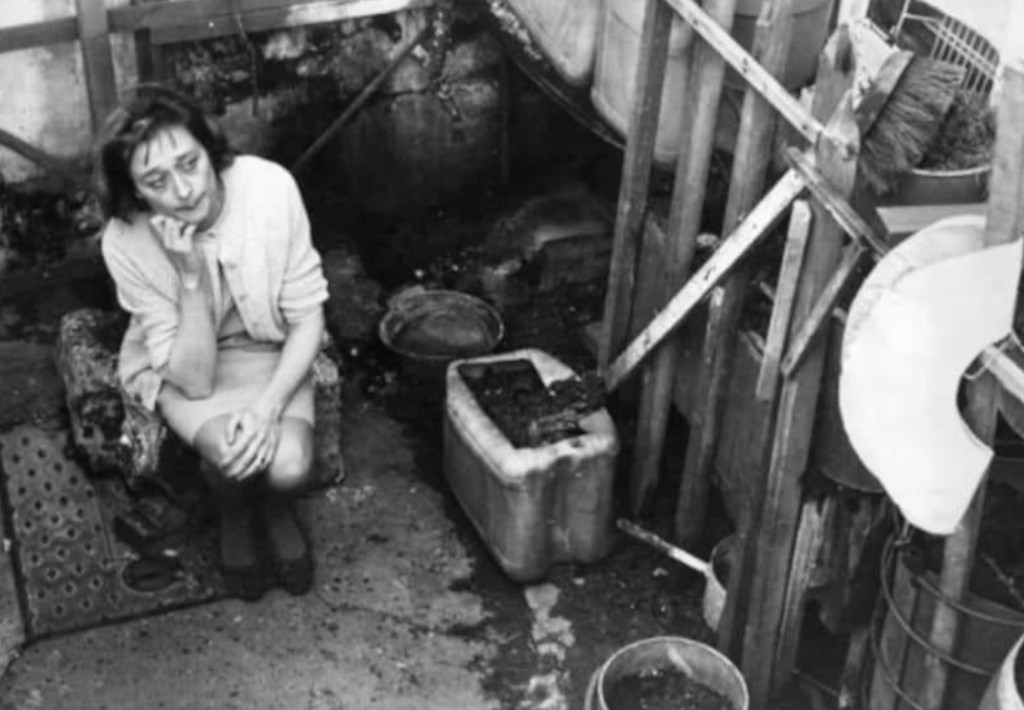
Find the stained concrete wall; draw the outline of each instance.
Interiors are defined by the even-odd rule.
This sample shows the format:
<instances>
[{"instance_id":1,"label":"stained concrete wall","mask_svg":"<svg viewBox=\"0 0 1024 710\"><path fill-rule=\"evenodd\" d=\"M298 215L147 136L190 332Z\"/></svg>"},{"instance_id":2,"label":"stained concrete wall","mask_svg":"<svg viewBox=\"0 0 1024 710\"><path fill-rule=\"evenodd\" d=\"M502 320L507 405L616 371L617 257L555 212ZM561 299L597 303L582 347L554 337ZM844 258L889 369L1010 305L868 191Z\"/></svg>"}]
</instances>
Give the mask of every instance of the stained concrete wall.
<instances>
[{"instance_id":1,"label":"stained concrete wall","mask_svg":"<svg viewBox=\"0 0 1024 710\"><path fill-rule=\"evenodd\" d=\"M325 145L305 174L337 186L340 200L364 212L413 211L457 199L497 179L501 58L496 42L475 22L472 10L452 13L458 34L444 52L429 52L429 41L404 60L359 113ZM433 15L427 10L414 10L367 18L163 46L166 74L160 78L198 98L219 116L238 151L264 155L290 167ZM0 55L0 126L57 157L86 159L92 136L80 47L75 42ZM74 0L5 0L0 22L8 26L74 15ZM137 80L134 44L129 36L115 36L114 41L115 70L120 90ZM0 147L0 178L16 184L42 174L42 168ZM108 0L109 8L130 0Z\"/></svg>"},{"instance_id":2,"label":"stained concrete wall","mask_svg":"<svg viewBox=\"0 0 1024 710\"><path fill-rule=\"evenodd\" d=\"M0 54L0 127L56 157L77 158L88 149L92 134L80 45L76 42L59 44ZM0 28L73 16L75 12L74 0L5 0L0 14ZM4 147L0 147L0 179L14 184L40 175L41 168ZM130 37L116 36L112 38L116 78L120 85L135 81L134 45ZM108 8L128 4L131 0L107 0Z\"/></svg>"}]
</instances>

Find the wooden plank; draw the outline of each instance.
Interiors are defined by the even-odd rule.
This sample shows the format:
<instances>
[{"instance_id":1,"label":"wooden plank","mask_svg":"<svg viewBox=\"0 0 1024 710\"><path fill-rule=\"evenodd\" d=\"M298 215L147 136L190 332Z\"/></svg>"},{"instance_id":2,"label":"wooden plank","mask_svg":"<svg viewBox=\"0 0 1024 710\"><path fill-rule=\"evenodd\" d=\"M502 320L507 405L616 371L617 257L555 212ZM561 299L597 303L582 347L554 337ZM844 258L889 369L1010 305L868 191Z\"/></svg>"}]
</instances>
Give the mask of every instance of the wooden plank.
<instances>
[{"instance_id":1,"label":"wooden plank","mask_svg":"<svg viewBox=\"0 0 1024 710\"><path fill-rule=\"evenodd\" d=\"M760 203L753 209L736 229L643 330L637 336L607 370L605 380L609 391L615 390L634 373L637 368L659 343L673 331L729 272L770 230L786 212L791 204L804 191L804 182L795 172L790 171L779 180Z\"/></svg>"},{"instance_id":2,"label":"wooden plank","mask_svg":"<svg viewBox=\"0 0 1024 710\"><path fill-rule=\"evenodd\" d=\"M777 392L782 356L791 325L791 318L794 307L812 222L811 210L808 202L800 200L794 203L774 301L764 354L756 388L756 397L763 402L772 402Z\"/></svg>"},{"instance_id":3,"label":"wooden plank","mask_svg":"<svg viewBox=\"0 0 1024 710\"><path fill-rule=\"evenodd\" d=\"M433 7L437 0L298 0L284 8L251 10L243 14L212 16L202 21L169 25L153 25L153 42L159 45L185 41L193 41L237 34L242 29L250 33L349 20L402 11Z\"/></svg>"},{"instance_id":4,"label":"wooden plank","mask_svg":"<svg viewBox=\"0 0 1024 710\"><path fill-rule=\"evenodd\" d=\"M792 629L782 627L795 541L800 521L802 492L801 479L807 467L825 352L821 342L807 356L802 367L782 386L767 471L760 484L755 522L744 547L743 565L753 565L753 579L748 589L749 605L744 633L741 668L748 682L752 710L763 710L777 684L792 673L779 653L790 644ZM853 192L857 170L856 153L850 154L838 146L857 144L858 133L849 89L853 84L852 63L847 62L844 34L832 37L819 63L818 85L813 111L816 116L832 115L828 129L840 135L839 141L820 141L815 151L817 164L825 179L845 199ZM818 201L813 202L813 225L793 318L799 322L807 316L839 259L844 231ZM830 103L839 86L845 87L837 109Z\"/></svg>"},{"instance_id":5,"label":"wooden plank","mask_svg":"<svg viewBox=\"0 0 1024 710\"><path fill-rule=\"evenodd\" d=\"M829 523L839 499L834 496L828 496L822 500L808 499L803 504L793 552L789 575L785 587L784 603L780 625L781 630L778 655L775 665L790 670L794 668L799 647L799 633L803 622L806 597L813 576L818 555L829 530ZM777 692L789 677L789 672L776 674L772 692Z\"/></svg>"},{"instance_id":6,"label":"wooden plank","mask_svg":"<svg viewBox=\"0 0 1024 710\"><path fill-rule=\"evenodd\" d=\"M434 6L437 0L180 0L171 2L121 6L107 11L108 28L111 33L131 33L148 28L155 44L194 40L234 34L239 31L239 17L245 30L252 32L311 24L333 22ZM76 41L80 37L77 16L0 28L0 54L59 43Z\"/></svg>"},{"instance_id":7,"label":"wooden plank","mask_svg":"<svg viewBox=\"0 0 1024 710\"><path fill-rule=\"evenodd\" d=\"M726 64L712 47L702 43L695 46L691 67L693 91L686 94L693 107L690 130L682 133L667 231L669 248L664 268L663 301L668 301L677 288L684 284L689 275L696 246L710 166ZM635 451L630 474L630 506L635 516L649 507L659 475L679 351L677 342L668 341L658 348L644 377L638 418ZM709 17L728 31L734 18L737 0L707 0L705 6Z\"/></svg>"},{"instance_id":8,"label":"wooden plank","mask_svg":"<svg viewBox=\"0 0 1024 710\"><path fill-rule=\"evenodd\" d=\"M993 158L992 174L983 242L988 246L1003 245L1019 239L1024 222L1020 197L1024 188L1024 60L1018 59L1005 66ZM985 486L983 481L956 531L945 540L939 588L943 596L958 603L966 596L973 567L984 502ZM973 381L967 392L966 419L975 435L987 442L994 440L1000 391L996 378L985 376ZM945 604L938 604L933 617L929 637L930 645L941 653L954 654L958 638L960 621L957 610ZM932 653L925 657L925 674L921 697L925 707L940 707L946 695L948 669L946 663Z\"/></svg>"},{"instance_id":9,"label":"wooden plank","mask_svg":"<svg viewBox=\"0 0 1024 710\"><path fill-rule=\"evenodd\" d=\"M888 248L884 241L877 235L872 227L853 209L848 200L837 194L816 168L808 155L793 146L786 150L786 159L790 166L801 174L810 192L828 211L831 216L844 230L852 238L871 247L878 254L883 254Z\"/></svg>"},{"instance_id":10,"label":"wooden plank","mask_svg":"<svg viewBox=\"0 0 1024 710\"><path fill-rule=\"evenodd\" d=\"M0 27L0 54L49 45L74 42L78 37L78 23L75 17L62 18L5 27Z\"/></svg>"},{"instance_id":11,"label":"wooden plank","mask_svg":"<svg viewBox=\"0 0 1024 710\"><path fill-rule=\"evenodd\" d=\"M698 5L692 0L664 0L712 46L724 60L744 78L751 87L759 93L798 131L814 146L825 132L824 126L781 84L768 72L761 65ZM843 143L843 153L848 155L854 147ZM836 136L829 136L830 140L836 140Z\"/></svg>"},{"instance_id":12,"label":"wooden plank","mask_svg":"<svg viewBox=\"0 0 1024 710\"><path fill-rule=\"evenodd\" d=\"M792 338L790 347L782 363L782 372L787 378L797 369L836 308L839 300L849 283L854 271L868 252L868 248L856 243L850 245L844 250L842 258L804 322L800 324Z\"/></svg>"},{"instance_id":13,"label":"wooden plank","mask_svg":"<svg viewBox=\"0 0 1024 710\"><path fill-rule=\"evenodd\" d=\"M910 205L878 206L877 211L891 243L907 237L921 230L937 221L948 217L962 215L983 215L987 207L986 203L972 203L968 204Z\"/></svg>"},{"instance_id":14,"label":"wooden plank","mask_svg":"<svg viewBox=\"0 0 1024 710\"><path fill-rule=\"evenodd\" d=\"M75 0L77 14L79 39L81 46L93 129L97 132L118 101L106 8L102 0Z\"/></svg>"},{"instance_id":15,"label":"wooden plank","mask_svg":"<svg viewBox=\"0 0 1024 710\"><path fill-rule=\"evenodd\" d=\"M598 356L598 369L605 369L613 356L618 352L627 336L631 315L631 300L636 280L638 243L647 206L649 184L668 53L671 13L661 0L646 0L645 21L642 29L636 74L635 93L626 144L616 217Z\"/></svg>"},{"instance_id":16,"label":"wooden plank","mask_svg":"<svg viewBox=\"0 0 1024 710\"><path fill-rule=\"evenodd\" d=\"M728 387L735 343L749 286L749 273L741 266L725 280L721 302L711 309L707 331L702 347L697 399L703 404L689 420L690 431L675 517L675 535L683 544L696 545L703 533L708 496ZM730 234L763 196L768 168L771 161L777 118L772 106L755 91L749 88L744 95L733 159L733 164L722 232ZM763 5L756 24L753 55L771 76L779 77L784 73L792 41L793 0L771 0Z\"/></svg>"}]
</instances>

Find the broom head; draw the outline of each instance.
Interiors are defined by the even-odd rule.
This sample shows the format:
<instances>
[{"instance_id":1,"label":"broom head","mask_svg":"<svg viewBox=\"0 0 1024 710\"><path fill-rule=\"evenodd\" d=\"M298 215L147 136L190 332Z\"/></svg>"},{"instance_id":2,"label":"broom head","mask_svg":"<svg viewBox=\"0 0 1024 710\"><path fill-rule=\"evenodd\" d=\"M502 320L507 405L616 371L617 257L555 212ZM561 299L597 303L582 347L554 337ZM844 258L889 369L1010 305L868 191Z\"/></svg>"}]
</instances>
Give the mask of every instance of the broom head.
<instances>
[{"instance_id":1,"label":"broom head","mask_svg":"<svg viewBox=\"0 0 1024 710\"><path fill-rule=\"evenodd\" d=\"M941 130L945 118L963 83L964 69L950 63L929 58L915 57L906 67L872 125L862 138L860 161L861 174L868 186L878 195L884 194L892 189L901 177L919 165Z\"/></svg>"}]
</instances>

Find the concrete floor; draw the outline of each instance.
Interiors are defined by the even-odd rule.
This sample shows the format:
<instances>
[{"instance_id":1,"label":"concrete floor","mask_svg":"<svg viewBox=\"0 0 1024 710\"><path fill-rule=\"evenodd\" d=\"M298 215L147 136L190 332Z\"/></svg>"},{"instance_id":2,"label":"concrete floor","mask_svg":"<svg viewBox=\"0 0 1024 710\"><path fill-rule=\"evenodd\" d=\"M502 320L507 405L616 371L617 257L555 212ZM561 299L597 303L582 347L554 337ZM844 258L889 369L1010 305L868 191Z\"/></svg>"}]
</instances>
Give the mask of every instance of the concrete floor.
<instances>
[{"instance_id":1,"label":"concrete floor","mask_svg":"<svg viewBox=\"0 0 1024 710\"><path fill-rule=\"evenodd\" d=\"M8 556L0 556L0 710L89 710L179 709L313 710L414 709L577 710L584 708L587 685L595 670L616 650L636 640L661 635L683 636L714 644L714 637L701 616L704 578L647 546L623 539L607 559L591 565L557 564L540 583L522 586L505 577L445 486L441 456L442 398L434 388L420 389L372 362L347 368L343 432L347 477L343 483L302 500L302 512L313 534L317 573L314 591L298 599L276 589L256 603L226 600L24 645ZM87 304L91 293L63 293L57 288L34 307L32 327L13 329L0 339L0 432L20 422L62 422L65 405L51 345L60 313ZM521 319L549 324L524 329L541 340L516 343L516 347L566 346L570 334L545 312ZM797 690L771 710L812 708ZM672 514L648 526L667 536Z\"/></svg>"},{"instance_id":2,"label":"concrete floor","mask_svg":"<svg viewBox=\"0 0 1024 710\"><path fill-rule=\"evenodd\" d=\"M21 646L10 567L0 573L0 606L4 635L0 647L8 664L0 683L1 710L87 710L145 708L291 710L383 708L580 708L590 674L616 647L638 638L672 632L710 639L699 618L700 581L648 550L626 547L607 562L586 569L562 564L540 585L516 585L502 576L442 484L438 440L408 422L422 415L393 416L387 403L368 398L354 385L346 395L345 443L348 476L343 484L305 498L301 507L315 538L317 583L310 595L295 599L276 589L256 603L227 600ZM1 395L3 424L28 417L37 421L59 419L62 400L49 345L16 342L0 344ZM404 393L393 393L400 413L410 402Z\"/></svg>"}]
</instances>

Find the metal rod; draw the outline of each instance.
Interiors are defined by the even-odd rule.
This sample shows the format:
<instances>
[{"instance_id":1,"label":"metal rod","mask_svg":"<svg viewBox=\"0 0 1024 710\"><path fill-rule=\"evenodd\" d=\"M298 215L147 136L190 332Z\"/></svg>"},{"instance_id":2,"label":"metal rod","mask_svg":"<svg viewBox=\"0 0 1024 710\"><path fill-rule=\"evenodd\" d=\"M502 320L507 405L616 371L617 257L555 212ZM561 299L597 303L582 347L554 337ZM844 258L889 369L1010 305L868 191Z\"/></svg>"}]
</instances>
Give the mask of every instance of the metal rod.
<instances>
[{"instance_id":1,"label":"metal rod","mask_svg":"<svg viewBox=\"0 0 1024 710\"><path fill-rule=\"evenodd\" d=\"M426 37L433 30L433 25L429 23L415 35L415 36L361 92L357 97L345 110L300 157L292 166L292 172L297 174L307 165L310 160L363 106L381 85L397 67Z\"/></svg>"}]
</instances>

